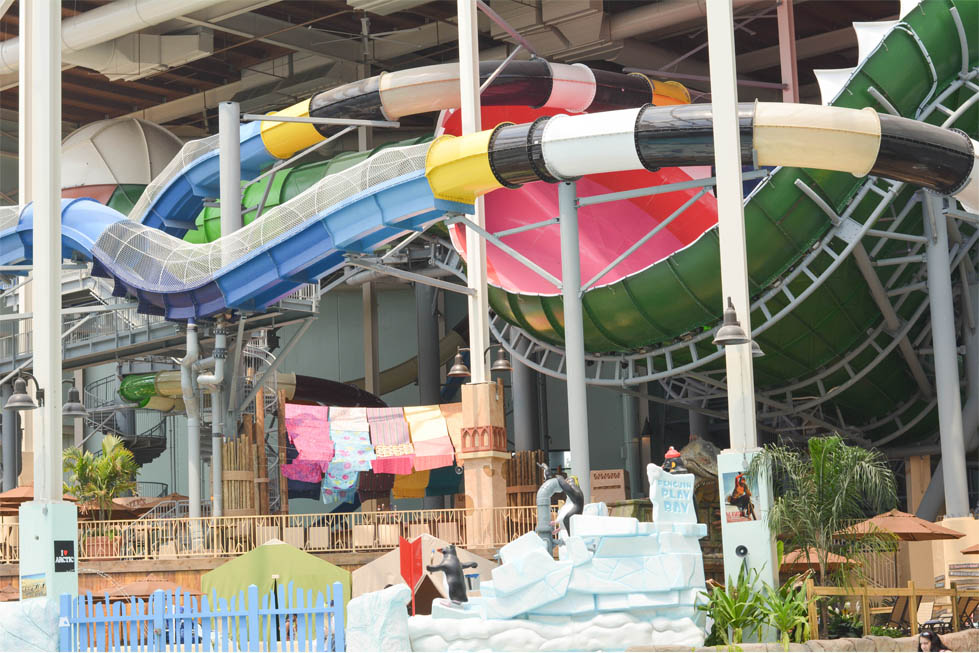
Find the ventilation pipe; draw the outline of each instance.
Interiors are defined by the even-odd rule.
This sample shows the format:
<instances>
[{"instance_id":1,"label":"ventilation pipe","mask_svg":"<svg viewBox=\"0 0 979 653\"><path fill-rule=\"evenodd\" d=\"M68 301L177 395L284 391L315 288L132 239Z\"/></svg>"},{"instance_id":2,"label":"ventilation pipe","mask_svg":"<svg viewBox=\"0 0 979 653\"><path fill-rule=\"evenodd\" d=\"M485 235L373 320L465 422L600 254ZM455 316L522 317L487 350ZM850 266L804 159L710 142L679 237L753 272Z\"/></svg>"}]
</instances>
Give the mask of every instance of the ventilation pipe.
<instances>
[{"instance_id":1,"label":"ventilation pipe","mask_svg":"<svg viewBox=\"0 0 979 653\"><path fill-rule=\"evenodd\" d=\"M674 28L690 23L706 21L707 0L665 0L658 3L645 5L610 16L608 22L610 40L621 40L640 35L664 35ZM771 0L731 0L735 11L743 8L773 6Z\"/></svg>"},{"instance_id":2,"label":"ventilation pipe","mask_svg":"<svg viewBox=\"0 0 979 653\"><path fill-rule=\"evenodd\" d=\"M218 3L222 0L118 0L62 21L61 29L62 41L62 59L71 63L74 54L121 37L159 24L186 14L192 14ZM19 38L11 38L0 43L0 75L16 74L19 68Z\"/></svg>"},{"instance_id":3,"label":"ventilation pipe","mask_svg":"<svg viewBox=\"0 0 979 653\"><path fill-rule=\"evenodd\" d=\"M199 344L196 323L188 319L186 339L186 356L179 361L180 365L181 388L187 416L187 435L188 457L187 461L189 518L201 518L200 448L200 407L198 401L197 387L193 373L193 365L199 358ZM200 532L199 524L192 522L192 538L195 543L199 540Z\"/></svg>"},{"instance_id":4,"label":"ventilation pipe","mask_svg":"<svg viewBox=\"0 0 979 653\"><path fill-rule=\"evenodd\" d=\"M207 361L213 361L214 374L201 374L196 377L197 385L210 393L211 397L212 445L212 514L216 517L223 516L223 494L222 475L223 467L222 454L224 415L222 408L222 387L224 382L227 353L227 326L225 320L219 320L215 333L215 343L212 357Z\"/></svg>"}]
</instances>

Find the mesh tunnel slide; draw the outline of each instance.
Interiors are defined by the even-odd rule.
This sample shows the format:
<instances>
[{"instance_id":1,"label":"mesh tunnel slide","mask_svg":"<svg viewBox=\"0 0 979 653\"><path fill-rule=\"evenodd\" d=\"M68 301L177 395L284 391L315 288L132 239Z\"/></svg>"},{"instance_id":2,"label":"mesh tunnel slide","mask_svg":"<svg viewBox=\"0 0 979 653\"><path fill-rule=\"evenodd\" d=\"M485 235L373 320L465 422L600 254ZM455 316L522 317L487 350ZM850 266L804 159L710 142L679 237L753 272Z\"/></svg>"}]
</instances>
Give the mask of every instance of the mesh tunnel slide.
<instances>
[{"instance_id":1,"label":"mesh tunnel slide","mask_svg":"<svg viewBox=\"0 0 979 653\"><path fill-rule=\"evenodd\" d=\"M322 178L229 237L196 244L179 240L193 227L204 197L216 195L216 139L190 143L133 208L129 219L92 201L76 200L63 204L65 251L95 260L95 272L115 278L118 292L137 296L143 308L176 319L209 315L228 308L257 309L343 265L345 253L367 252L407 232L424 228L447 212L465 210L477 195L487 193L489 219L536 221L554 207L552 180L581 177L579 189L617 189L613 177L647 185L690 179L685 167L711 164L711 117L708 106L687 106L682 87L539 61L508 65L483 96L486 106L512 104L514 96L544 113L592 111L596 113L521 121L462 138L440 137L432 143L387 148L342 171ZM890 193L891 211L906 218L901 230L920 231L920 206L912 192L919 186L954 195L975 211L979 191L975 160L979 108L972 100L979 41L979 7L974 3L934 0L906 15L862 60L830 107L792 106L762 103L740 107L745 161L782 166L760 184L746 201L751 292L756 298L781 281L834 226L825 206L860 225L875 218L871 198ZM637 251L619 274L602 277L585 297L586 344L590 352L626 351L659 345L715 325L721 308L712 197L706 194L694 201L693 221L677 220ZM881 317L850 262L835 266L832 277L759 340L769 355L759 363L757 378L763 387L807 377L855 349ZM414 112L452 108L458 101L456 66L437 66L381 76L318 95L287 110L286 114L392 119ZM494 311L541 342L561 344L560 292L522 271L503 253L489 247ZM635 201L603 218L620 233L603 245L600 227L583 240L583 269L599 271L620 252L623 240L638 238L695 194L690 190ZM337 129L306 124L265 122L242 127L242 176L254 178L260 169L334 133ZM914 382L891 351L839 399L857 424L895 409ZM31 206L18 214L0 214L0 235L4 264L30 261ZM920 315L924 298L918 294L897 306L905 321ZM549 240L547 227L536 231L532 245ZM521 217L493 206L505 207L528 207ZM864 182L867 173L899 183ZM882 257L897 246L889 241L878 249ZM815 193L822 206L802 191L798 181ZM928 399L916 396L917 411ZM933 111L938 101L948 112Z\"/></svg>"}]
</instances>

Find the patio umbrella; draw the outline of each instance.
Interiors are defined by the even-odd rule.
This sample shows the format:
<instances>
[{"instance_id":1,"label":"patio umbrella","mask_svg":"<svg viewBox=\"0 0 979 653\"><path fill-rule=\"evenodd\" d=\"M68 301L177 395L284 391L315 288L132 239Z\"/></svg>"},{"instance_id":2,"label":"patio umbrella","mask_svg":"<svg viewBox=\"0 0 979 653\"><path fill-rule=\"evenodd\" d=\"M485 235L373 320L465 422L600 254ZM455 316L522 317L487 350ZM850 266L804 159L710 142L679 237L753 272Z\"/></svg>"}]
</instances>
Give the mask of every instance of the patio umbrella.
<instances>
[{"instance_id":1,"label":"patio umbrella","mask_svg":"<svg viewBox=\"0 0 979 653\"><path fill-rule=\"evenodd\" d=\"M949 539L957 539L965 536L965 534L917 517L914 515L896 510L891 510L838 532L838 535L845 537L857 537L875 531L885 531L891 533L901 540L906 541L925 541Z\"/></svg>"},{"instance_id":2,"label":"patio umbrella","mask_svg":"<svg viewBox=\"0 0 979 653\"><path fill-rule=\"evenodd\" d=\"M806 571L808 569L818 570L820 566L818 551L815 547L810 547L806 552L801 549L796 549L784 555L780 569L781 571L794 573ZM830 570L834 570L845 564L860 564L856 561L848 558L828 551L827 565Z\"/></svg>"},{"instance_id":3,"label":"patio umbrella","mask_svg":"<svg viewBox=\"0 0 979 653\"><path fill-rule=\"evenodd\" d=\"M33 484L26 484L1 493L0 494L0 506L6 507L15 506L34 499L34 489ZM65 492L62 498L66 501L77 502L77 498Z\"/></svg>"}]
</instances>

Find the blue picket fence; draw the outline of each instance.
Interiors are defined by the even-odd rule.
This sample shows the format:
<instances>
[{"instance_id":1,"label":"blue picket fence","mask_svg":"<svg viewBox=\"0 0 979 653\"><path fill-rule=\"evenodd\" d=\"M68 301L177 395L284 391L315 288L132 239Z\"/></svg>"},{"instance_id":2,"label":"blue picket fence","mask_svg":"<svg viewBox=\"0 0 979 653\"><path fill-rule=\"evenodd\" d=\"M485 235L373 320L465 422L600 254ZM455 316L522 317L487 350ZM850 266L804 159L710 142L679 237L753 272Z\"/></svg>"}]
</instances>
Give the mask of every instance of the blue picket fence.
<instances>
[{"instance_id":1,"label":"blue picket fence","mask_svg":"<svg viewBox=\"0 0 979 653\"><path fill-rule=\"evenodd\" d=\"M187 592L156 592L147 600L137 598L115 601L94 599L91 593L74 598L69 594L62 595L60 606L60 651L345 651L343 585L338 582L324 592L318 590L314 601L313 590L294 589L293 582L259 598L257 586L252 585L229 602L224 598L191 595Z\"/></svg>"}]
</instances>

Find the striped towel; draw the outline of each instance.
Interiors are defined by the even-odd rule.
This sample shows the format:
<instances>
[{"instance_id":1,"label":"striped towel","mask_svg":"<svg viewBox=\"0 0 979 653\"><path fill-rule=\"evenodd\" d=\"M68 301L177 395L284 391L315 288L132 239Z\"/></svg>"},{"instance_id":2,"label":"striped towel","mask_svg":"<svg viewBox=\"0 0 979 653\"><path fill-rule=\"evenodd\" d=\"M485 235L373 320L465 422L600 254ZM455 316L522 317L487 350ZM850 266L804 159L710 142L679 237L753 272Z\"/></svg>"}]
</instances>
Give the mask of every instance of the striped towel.
<instances>
[{"instance_id":1,"label":"striped towel","mask_svg":"<svg viewBox=\"0 0 979 653\"><path fill-rule=\"evenodd\" d=\"M318 406L307 406L291 404L286 404L286 416L285 421L288 434L298 452L297 460L309 463L320 463L323 468L332 460L334 453L334 448L330 433L327 408Z\"/></svg>"},{"instance_id":2,"label":"striped towel","mask_svg":"<svg viewBox=\"0 0 979 653\"><path fill-rule=\"evenodd\" d=\"M412 441L415 451L414 469L419 471L454 465L454 449L448 434L446 422L442 415L438 405L424 406L405 407L404 412L408 422Z\"/></svg>"},{"instance_id":3,"label":"striped towel","mask_svg":"<svg viewBox=\"0 0 979 653\"><path fill-rule=\"evenodd\" d=\"M376 457L372 462L373 472L404 475L411 473L414 457L414 449L411 443L408 425L402 408L367 408L367 415L371 440L374 446Z\"/></svg>"}]
</instances>

